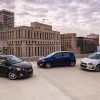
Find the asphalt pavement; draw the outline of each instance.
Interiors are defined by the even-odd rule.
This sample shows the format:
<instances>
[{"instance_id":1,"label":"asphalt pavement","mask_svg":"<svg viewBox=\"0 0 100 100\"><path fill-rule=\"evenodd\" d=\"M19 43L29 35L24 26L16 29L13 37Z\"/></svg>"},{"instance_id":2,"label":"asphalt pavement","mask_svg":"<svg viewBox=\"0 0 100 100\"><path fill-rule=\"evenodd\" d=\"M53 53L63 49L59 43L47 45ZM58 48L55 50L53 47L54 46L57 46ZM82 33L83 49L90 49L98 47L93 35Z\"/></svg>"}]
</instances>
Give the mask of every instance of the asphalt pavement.
<instances>
[{"instance_id":1,"label":"asphalt pavement","mask_svg":"<svg viewBox=\"0 0 100 100\"><path fill-rule=\"evenodd\" d=\"M25 79L15 80L9 80L8 78L4 77L0 77L0 100L100 100L100 72L96 72L90 71L81 70L79 65L80 59L77 59L77 63L75 67L61 67L48 69L40 68L36 65L36 62L29 62L32 64L34 71L34 72L33 76Z\"/></svg>"}]
</instances>

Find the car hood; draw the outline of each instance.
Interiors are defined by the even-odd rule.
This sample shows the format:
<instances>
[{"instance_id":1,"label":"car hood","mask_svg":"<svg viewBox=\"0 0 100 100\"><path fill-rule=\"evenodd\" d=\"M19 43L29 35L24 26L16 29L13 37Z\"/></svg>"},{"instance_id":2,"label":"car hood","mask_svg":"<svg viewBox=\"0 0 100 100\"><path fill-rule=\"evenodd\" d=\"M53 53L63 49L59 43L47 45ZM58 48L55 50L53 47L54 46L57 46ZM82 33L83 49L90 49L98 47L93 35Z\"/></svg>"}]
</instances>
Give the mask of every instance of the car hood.
<instances>
[{"instance_id":1,"label":"car hood","mask_svg":"<svg viewBox=\"0 0 100 100\"><path fill-rule=\"evenodd\" d=\"M86 63L97 62L97 60L88 58L85 58L81 60L82 62Z\"/></svg>"},{"instance_id":2,"label":"car hood","mask_svg":"<svg viewBox=\"0 0 100 100\"><path fill-rule=\"evenodd\" d=\"M15 67L19 67L23 68L28 69L32 68L31 64L25 61L22 61L22 62L14 64Z\"/></svg>"},{"instance_id":3,"label":"car hood","mask_svg":"<svg viewBox=\"0 0 100 100\"><path fill-rule=\"evenodd\" d=\"M39 58L39 60L43 60L47 58L48 57L43 57Z\"/></svg>"}]
</instances>

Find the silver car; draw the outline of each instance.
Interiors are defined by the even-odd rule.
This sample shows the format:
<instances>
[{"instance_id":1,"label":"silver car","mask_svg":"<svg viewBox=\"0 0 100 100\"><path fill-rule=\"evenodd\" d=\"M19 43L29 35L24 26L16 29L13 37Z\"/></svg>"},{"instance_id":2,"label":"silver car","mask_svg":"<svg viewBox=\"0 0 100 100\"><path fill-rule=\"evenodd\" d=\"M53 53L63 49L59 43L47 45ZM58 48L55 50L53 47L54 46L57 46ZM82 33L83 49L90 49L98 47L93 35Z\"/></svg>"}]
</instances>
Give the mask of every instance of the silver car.
<instances>
[{"instance_id":1,"label":"silver car","mask_svg":"<svg viewBox=\"0 0 100 100\"><path fill-rule=\"evenodd\" d=\"M100 70L100 52L97 52L92 54L86 58L82 59L80 65L82 69L93 70L97 71L98 73Z\"/></svg>"}]
</instances>

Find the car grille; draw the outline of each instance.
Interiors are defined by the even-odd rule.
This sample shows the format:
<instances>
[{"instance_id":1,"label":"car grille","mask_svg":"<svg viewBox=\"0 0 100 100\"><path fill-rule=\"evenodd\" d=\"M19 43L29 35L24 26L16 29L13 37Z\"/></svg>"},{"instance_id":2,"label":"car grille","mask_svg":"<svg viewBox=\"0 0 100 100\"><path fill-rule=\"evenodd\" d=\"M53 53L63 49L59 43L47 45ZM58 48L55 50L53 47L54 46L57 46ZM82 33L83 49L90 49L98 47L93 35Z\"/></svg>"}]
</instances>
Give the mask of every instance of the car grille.
<instances>
[{"instance_id":1,"label":"car grille","mask_svg":"<svg viewBox=\"0 0 100 100\"><path fill-rule=\"evenodd\" d=\"M81 62L82 65L87 65L87 63L85 63Z\"/></svg>"},{"instance_id":2,"label":"car grille","mask_svg":"<svg viewBox=\"0 0 100 100\"><path fill-rule=\"evenodd\" d=\"M28 69L24 69L27 71L33 69L31 68L26 68Z\"/></svg>"},{"instance_id":3,"label":"car grille","mask_svg":"<svg viewBox=\"0 0 100 100\"><path fill-rule=\"evenodd\" d=\"M30 69L25 69L24 72L28 73L26 74L30 74L34 71L33 70L31 67Z\"/></svg>"},{"instance_id":4,"label":"car grille","mask_svg":"<svg viewBox=\"0 0 100 100\"><path fill-rule=\"evenodd\" d=\"M81 67L86 68L88 66L84 65L81 65Z\"/></svg>"},{"instance_id":5,"label":"car grille","mask_svg":"<svg viewBox=\"0 0 100 100\"><path fill-rule=\"evenodd\" d=\"M81 62L81 64L80 64L82 68L86 68L87 67L87 63Z\"/></svg>"},{"instance_id":6,"label":"car grille","mask_svg":"<svg viewBox=\"0 0 100 100\"><path fill-rule=\"evenodd\" d=\"M42 60L39 60L38 63L42 63Z\"/></svg>"}]
</instances>

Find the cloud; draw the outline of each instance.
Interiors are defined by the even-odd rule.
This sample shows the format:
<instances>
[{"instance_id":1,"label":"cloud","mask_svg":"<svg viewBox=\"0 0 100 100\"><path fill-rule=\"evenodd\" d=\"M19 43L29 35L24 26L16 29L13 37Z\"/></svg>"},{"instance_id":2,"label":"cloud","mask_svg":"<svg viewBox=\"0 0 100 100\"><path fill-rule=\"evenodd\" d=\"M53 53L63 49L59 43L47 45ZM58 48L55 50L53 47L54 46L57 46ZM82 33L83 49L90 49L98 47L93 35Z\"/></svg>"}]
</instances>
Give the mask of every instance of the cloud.
<instances>
[{"instance_id":1,"label":"cloud","mask_svg":"<svg viewBox=\"0 0 100 100\"><path fill-rule=\"evenodd\" d=\"M16 0L0 0L0 8L5 9L11 10L15 8L15 6Z\"/></svg>"},{"instance_id":2,"label":"cloud","mask_svg":"<svg viewBox=\"0 0 100 100\"><path fill-rule=\"evenodd\" d=\"M58 0L24 0L25 2L30 3L39 4L37 5L44 4L42 5L46 4L50 5L58 2L56 1Z\"/></svg>"},{"instance_id":3,"label":"cloud","mask_svg":"<svg viewBox=\"0 0 100 100\"><path fill-rule=\"evenodd\" d=\"M64 33L71 32L69 31L73 32L73 31L81 33L89 33L93 31L98 32L100 32L100 1L98 0L0 0L0 6L1 10L3 8L10 10L12 10L16 13L15 14L16 25L22 25L18 23L30 23L32 21L38 21L42 22L42 19L46 19L43 21L48 24L52 23L51 24L55 27L54 28Z\"/></svg>"},{"instance_id":4,"label":"cloud","mask_svg":"<svg viewBox=\"0 0 100 100\"><path fill-rule=\"evenodd\" d=\"M0 3L9 4L11 4L15 2L15 0L0 0Z\"/></svg>"}]
</instances>

